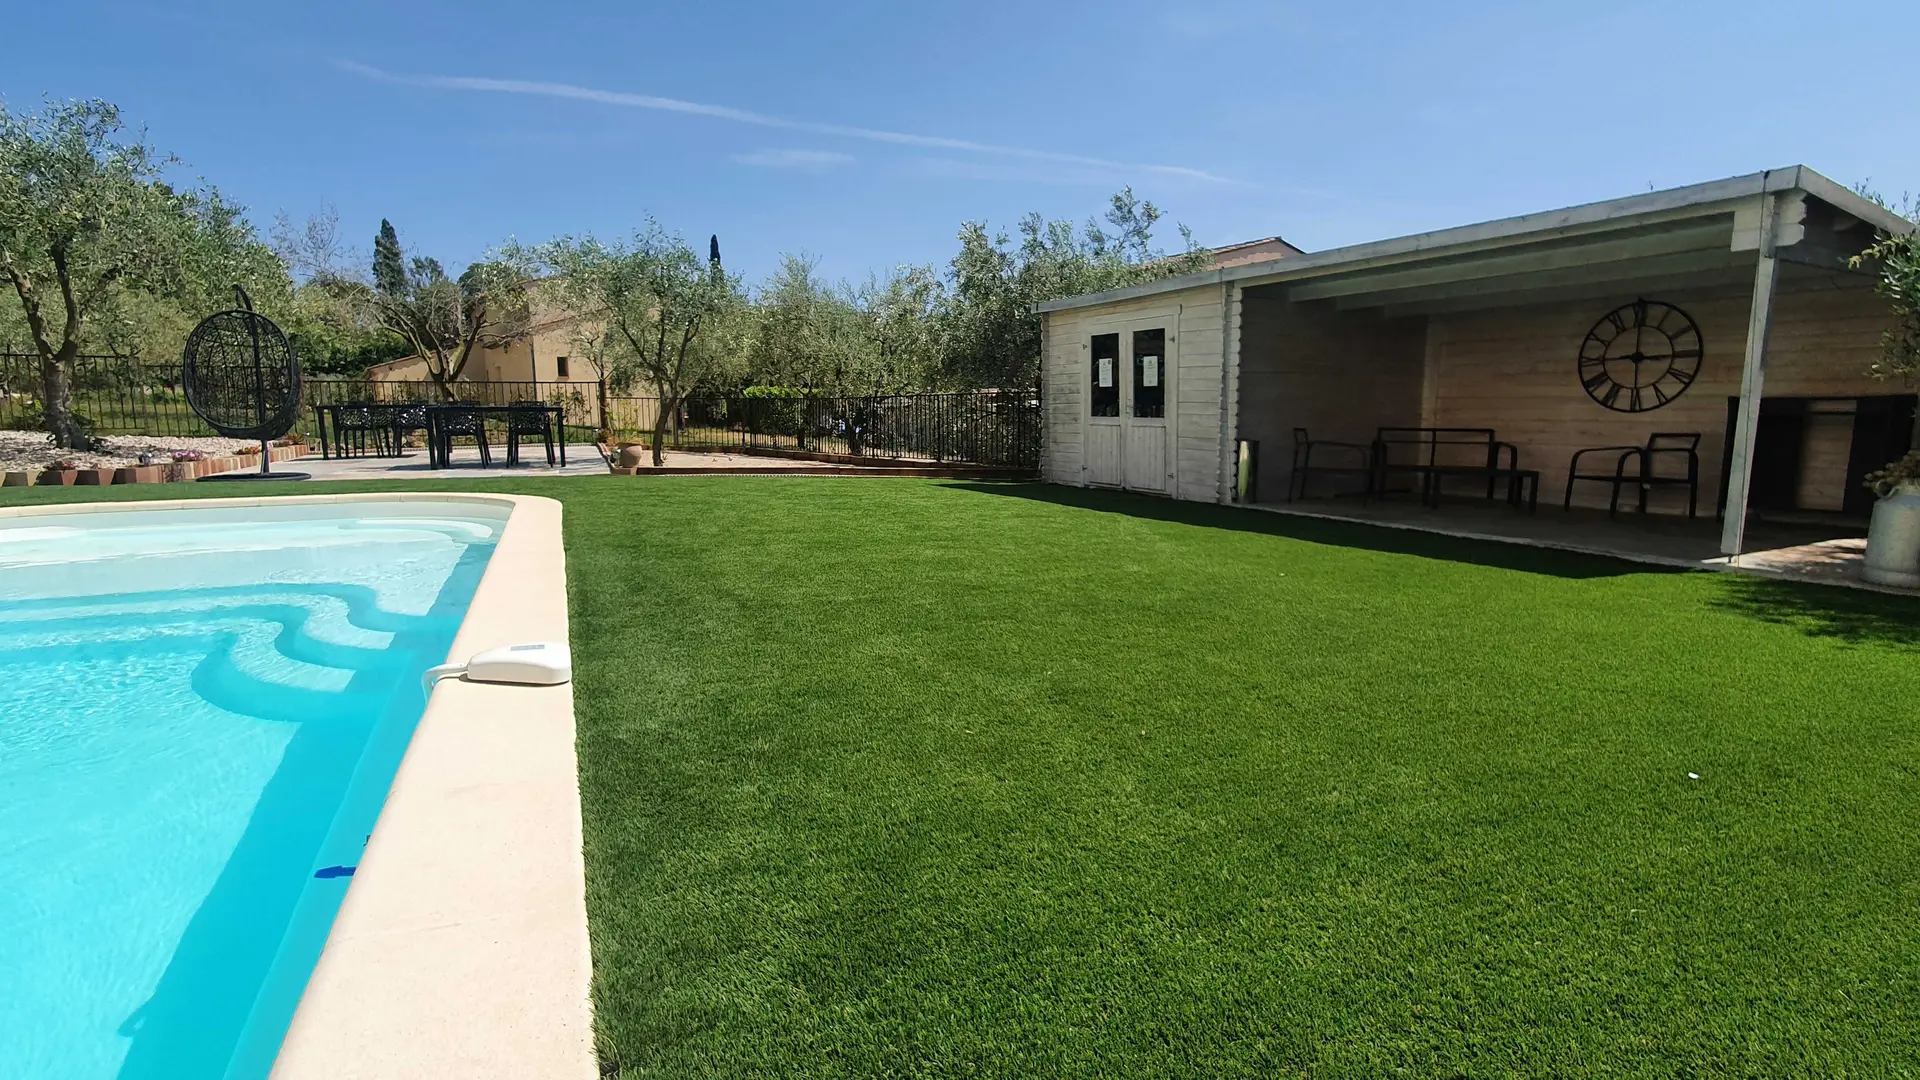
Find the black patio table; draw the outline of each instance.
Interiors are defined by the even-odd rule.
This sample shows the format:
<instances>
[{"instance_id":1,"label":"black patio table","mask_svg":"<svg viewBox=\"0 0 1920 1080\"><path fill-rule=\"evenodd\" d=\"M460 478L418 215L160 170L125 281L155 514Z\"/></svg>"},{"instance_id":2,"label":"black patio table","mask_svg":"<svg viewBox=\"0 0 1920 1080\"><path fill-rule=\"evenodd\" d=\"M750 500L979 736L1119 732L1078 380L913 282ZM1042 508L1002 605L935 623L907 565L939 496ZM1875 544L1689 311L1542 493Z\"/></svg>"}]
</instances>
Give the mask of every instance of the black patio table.
<instances>
[{"instance_id":1,"label":"black patio table","mask_svg":"<svg viewBox=\"0 0 1920 1080\"><path fill-rule=\"evenodd\" d=\"M349 434L372 432L375 436L374 456L389 457L405 456L404 437L407 432L427 430L426 411L430 406L417 402L339 402L313 405L317 417L318 437L323 458L348 457L353 449L347 442Z\"/></svg>"},{"instance_id":2,"label":"black patio table","mask_svg":"<svg viewBox=\"0 0 1920 1080\"><path fill-rule=\"evenodd\" d=\"M530 403L503 405L481 405L457 403L431 405L427 407L429 462L431 469L451 468L452 434L444 430L442 420L451 414L476 415L483 421L495 417L511 420L515 415L539 413L549 418L554 428L560 467L566 466L564 423L564 410L561 406ZM478 437L484 441L484 426Z\"/></svg>"}]
</instances>

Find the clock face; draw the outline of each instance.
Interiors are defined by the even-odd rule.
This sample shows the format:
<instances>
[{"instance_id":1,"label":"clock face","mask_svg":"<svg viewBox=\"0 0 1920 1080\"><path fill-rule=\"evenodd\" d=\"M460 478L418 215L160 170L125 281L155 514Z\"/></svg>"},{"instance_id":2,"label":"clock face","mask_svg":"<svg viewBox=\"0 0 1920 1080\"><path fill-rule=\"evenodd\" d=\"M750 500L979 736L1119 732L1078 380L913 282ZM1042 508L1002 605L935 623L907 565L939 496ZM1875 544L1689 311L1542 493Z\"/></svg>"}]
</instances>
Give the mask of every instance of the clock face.
<instances>
[{"instance_id":1,"label":"clock face","mask_svg":"<svg viewBox=\"0 0 1920 1080\"><path fill-rule=\"evenodd\" d=\"M1603 316L1586 335L1579 352L1578 373L1587 394L1605 408L1623 412L1640 412L1658 408L1674 400L1694 382L1704 353L1699 328L1687 314L1671 304L1638 299Z\"/></svg>"}]
</instances>

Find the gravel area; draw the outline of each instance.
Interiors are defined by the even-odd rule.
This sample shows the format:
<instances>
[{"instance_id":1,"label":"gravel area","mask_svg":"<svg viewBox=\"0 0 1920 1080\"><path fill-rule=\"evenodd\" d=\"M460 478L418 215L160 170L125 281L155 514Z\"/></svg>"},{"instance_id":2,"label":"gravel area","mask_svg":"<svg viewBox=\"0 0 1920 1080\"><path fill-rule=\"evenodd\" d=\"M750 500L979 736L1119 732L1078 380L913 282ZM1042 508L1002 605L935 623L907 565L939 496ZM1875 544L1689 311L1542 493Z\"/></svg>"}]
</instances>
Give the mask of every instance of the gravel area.
<instances>
[{"instance_id":1,"label":"gravel area","mask_svg":"<svg viewBox=\"0 0 1920 1080\"><path fill-rule=\"evenodd\" d=\"M141 452L151 453L156 464L171 462L174 450L197 450L207 457L226 456L248 446L257 446L258 442L214 437L105 436L103 449L96 451L63 450L52 447L45 432L0 430L0 472L19 471L36 472L57 461L67 460L84 469L138 465Z\"/></svg>"}]
</instances>

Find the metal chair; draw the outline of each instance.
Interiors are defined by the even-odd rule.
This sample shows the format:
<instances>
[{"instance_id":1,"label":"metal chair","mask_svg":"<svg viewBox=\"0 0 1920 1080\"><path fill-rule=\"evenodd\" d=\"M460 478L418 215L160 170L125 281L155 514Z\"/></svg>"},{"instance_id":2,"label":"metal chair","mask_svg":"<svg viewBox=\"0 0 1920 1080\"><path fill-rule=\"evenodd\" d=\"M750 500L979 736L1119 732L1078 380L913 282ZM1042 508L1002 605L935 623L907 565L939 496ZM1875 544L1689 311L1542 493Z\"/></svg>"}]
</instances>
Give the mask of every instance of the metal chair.
<instances>
[{"instance_id":1,"label":"metal chair","mask_svg":"<svg viewBox=\"0 0 1920 1080\"><path fill-rule=\"evenodd\" d=\"M1362 495L1371 493L1372 453L1368 447L1353 443L1311 439L1307 428L1295 427L1293 431L1293 458L1286 501L1291 502L1297 497L1306 498L1308 480L1315 473L1337 476L1358 476L1363 483ZM1350 453L1356 456L1354 465L1314 465L1313 460L1315 450L1321 450L1323 461L1326 456L1325 451L1332 451L1342 455Z\"/></svg>"},{"instance_id":2,"label":"metal chair","mask_svg":"<svg viewBox=\"0 0 1920 1080\"><path fill-rule=\"evenodd\" d=\"M1609 515L1616 515L1621 486L1632 483L1638 490L1638 513L1647 513L1648 495L1652 487L1685 485L1688 490L1688 517L1695 518L1697 509L1699 462L1697 450L1702 434L1694 433L1653 433L1643 446L1611 446L1587 448L1576 451L1570 461L1562 510L1569 510L1576 481L1602 482L1611 484ZM1585 454L1616 454L1611 472L1580 472L1580 460ZM1661 455L1679 455L1685 460L1685 476L1661 475L1655 471ZM1630 472L1628 462L1635 462L1635 467Z\"/></svg>"},{"instance_id":3,"label":"metal chair","mask_svg":"<svg viewBox=\"0 0 1920 1080\"><path fill-rule=\"evenodd\" d=\"M415 432L430 434L431 426L429 422L428 407L425 403L404 403L392 406L391 423L391 431L395 454L398 455L404 451L406 435Z\"/></svg>"},{"instance_id":4,"label":"metal chair","mask_svg":"<svg viewBox=\"0 0 1920 1080\"><path fill-rule=\"evenodd\" d=\"M434 418L441 447L441 457L445 467L451 467L452 439L457 436L472 436L476 443L482 468L491 467L491 459L487 438L486 413L480 409L455 406L446 406L438 409Z\"/></svg>"},{"instance_id":5,"label":"metal chair","mask_svg":"<svg viewBox=\"0 0 1920 1080\"><path fill-rule=\"evenodd\" d=\"M350 447L357 456L368 453L368 436L372 437L374 455L386 456L388 439L391 434L388 415L382 407L372 404L339 406L334 409L335 430L334 441L342 457L346 456Z\"/></svg>"},{"instance_id":6,"label":"metal chair","mask_svg":"<svg viewBox=\"0 0 1920 1080\"><path fill-rule=\"evenodd\" d=\"M554 434L549 407L535 403L515 403L516 407L510 409L507 419L507 459L509 466L518 466L520 439L524 436L537 436L543 445L549 467L555 465Z\"/></svg>"}]
</instances>

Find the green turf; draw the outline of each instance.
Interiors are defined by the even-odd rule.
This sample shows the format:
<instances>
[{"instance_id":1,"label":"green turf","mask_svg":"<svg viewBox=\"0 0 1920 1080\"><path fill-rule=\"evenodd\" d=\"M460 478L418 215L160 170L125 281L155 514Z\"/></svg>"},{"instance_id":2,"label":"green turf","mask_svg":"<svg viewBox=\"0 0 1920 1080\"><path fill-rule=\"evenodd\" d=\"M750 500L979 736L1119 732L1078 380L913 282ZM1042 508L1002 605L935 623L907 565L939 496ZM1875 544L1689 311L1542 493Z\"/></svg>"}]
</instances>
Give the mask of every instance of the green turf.
<instances>
[{"instance_id":1,"label":"green turf","mask_svg":"<svg viewBox=\"0 0 1920 1080\"><path fill-rule=\"evenodd\" d=\"M441 486L554 494L566 503L599 1047L608 1071L631 1077L1270 1076L1884 1076L1920 1072L1920 608L1905 600L1158 501L1024 485L798 478L613 478Z\"/></svg>"}]
</instances>

